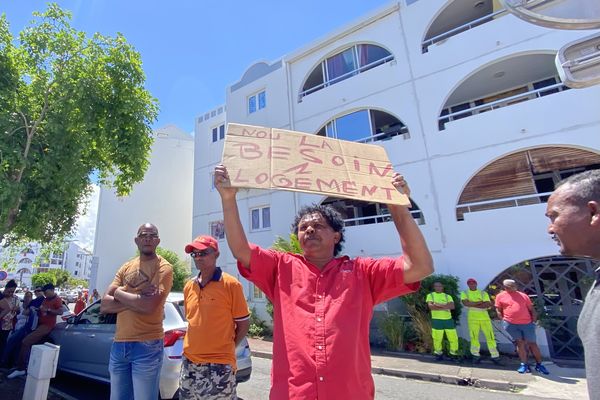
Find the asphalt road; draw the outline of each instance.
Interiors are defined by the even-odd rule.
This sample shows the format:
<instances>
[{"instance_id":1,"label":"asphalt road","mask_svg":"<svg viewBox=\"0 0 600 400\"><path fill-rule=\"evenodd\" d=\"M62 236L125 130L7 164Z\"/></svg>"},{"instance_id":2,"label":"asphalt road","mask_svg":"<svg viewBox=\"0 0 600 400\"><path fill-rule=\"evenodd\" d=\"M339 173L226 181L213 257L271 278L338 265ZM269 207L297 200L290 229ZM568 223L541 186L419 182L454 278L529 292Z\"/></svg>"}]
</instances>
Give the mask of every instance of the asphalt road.
<instances>
[{"instance_id":1,"label":"asphalt road","mask_svg":"<svg viewBox=\"0 0 600 400\"><path fill-rule=\"evenodd\" d=\"M400 378L378 375L374 375L376 391L376 400L397 400L402 398L414 400L431 400L450 399L473 400L540 400L542 397L528 396L498 391L494 391L437 383L432 383ZM93 381L68 374L60 374L50 383L56 388L77 399L86 400L109 400L109 385ZM240 400L268 400L269 389L271 360L253 357L253 370L251 379L247 382L238 385L237 393Z\"/></svg>"}]
</instances>

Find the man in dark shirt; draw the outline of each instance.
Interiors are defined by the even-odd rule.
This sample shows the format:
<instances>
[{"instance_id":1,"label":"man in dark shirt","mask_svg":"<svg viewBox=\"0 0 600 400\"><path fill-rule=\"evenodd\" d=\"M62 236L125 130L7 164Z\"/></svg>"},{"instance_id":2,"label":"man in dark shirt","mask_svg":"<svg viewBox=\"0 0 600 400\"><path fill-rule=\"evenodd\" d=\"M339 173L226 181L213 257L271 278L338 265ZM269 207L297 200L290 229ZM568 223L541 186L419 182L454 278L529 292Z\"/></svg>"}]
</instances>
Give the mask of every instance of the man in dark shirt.
<instances>
[{"instance_id":1,"label":"man in dark shirt","mask_svg":"<svg viewBox=\"0 0 600 400\"><path fill-rule=\"evenodd\" d=\"M557 242L562 255L591 257L600 260L600 170L590 170L570 177L560 183L548 200L546 215L550 220L548 231ZM578 321L578 333L584 346L587 381L590 399L595 400L600 399L600 331L600 267L596 272L596 280L588 294Z\"/></svg>"}]
</instances>

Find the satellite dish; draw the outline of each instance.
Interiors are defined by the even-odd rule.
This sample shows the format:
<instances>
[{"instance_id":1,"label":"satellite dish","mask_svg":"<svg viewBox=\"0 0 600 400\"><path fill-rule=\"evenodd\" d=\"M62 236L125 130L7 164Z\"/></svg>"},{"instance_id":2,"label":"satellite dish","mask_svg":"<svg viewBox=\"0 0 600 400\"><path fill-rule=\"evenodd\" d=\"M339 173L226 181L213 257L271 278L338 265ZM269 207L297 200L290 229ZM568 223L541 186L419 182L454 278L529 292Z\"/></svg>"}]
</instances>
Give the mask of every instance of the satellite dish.
<instances>
[{"instance_id":1,"label":"satellite dish","mask_svg":"<svg viewBox=\"0 0 600 400\"><path fill-rule=\"evenodd\" d=\"M569 87L574 88L583 88L597 84L600 84L600 32L569 43L562 47L558 52L555 61L558 72L563 83Z\"/></svg>"},{"instance_id":2,"label":"satellite dish","mask_svg":"<svg viewBox=\"0 0 600 400\"><path fill-rule=\"evenodd\" d=\"M511 13L523 20L541 26L558 29L567 29L571 30L588 29L600 29L600 1L596 0L500 0L503 6Z\"/></svg>"}]
</instances>

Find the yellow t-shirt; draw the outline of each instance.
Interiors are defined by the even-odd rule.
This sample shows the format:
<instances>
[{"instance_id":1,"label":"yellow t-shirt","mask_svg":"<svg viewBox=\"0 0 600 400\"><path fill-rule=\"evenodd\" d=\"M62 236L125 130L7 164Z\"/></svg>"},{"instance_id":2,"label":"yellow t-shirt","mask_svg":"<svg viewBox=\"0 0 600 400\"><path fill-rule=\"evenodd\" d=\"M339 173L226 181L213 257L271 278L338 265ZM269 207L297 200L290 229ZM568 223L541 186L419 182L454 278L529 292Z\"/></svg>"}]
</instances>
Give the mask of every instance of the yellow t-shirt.
<instances>
[{"instance_id":1,"label":"yellow t-shirt","mask_svg":"<svg viewBox=\"0 0 600 400\"><path fill-rule=\"evenodd\" d=\"M221 274L216 276L202 289L195 278L187 282L184 288L184 299L186 318L188 322L188 329L184 339L184 356L193 363L209 363L228 364L236 369L235 345L234 341L235 335L235 320L242 320L247 318L250 314L240 282L232 276L217 269L216 274Z\"/></svg>"},{"instance_id":2,"label":"yellow t-shirt","mask_svg":"<svg viewBox=\"0 0 600 400\"><path fill-rule=\"evenodd\" d=\"M468 300L472 302L483 302L490 301L490 298L487 292L478 290L471 291L470 289L465 291L461 292L461 300ZM484 309L472 307L468 307L468 319L473 320L490 320L490 318L487 309Z\"/></svg>"},{"instance_id":3,"label":"yellow t-shirt","mask_svg":"<svg viewBox=\"0 0 600 400\"><path fill-rule=\"evenodd\" d=\"M141 262L138 256L124 264L117 272L113 281L113 285L117 285L129 293L139 294L149 285L156 285L162 294L162 301L152 314L142 314L129 309L118 313L115 336L114 341L119 342L128 342L161 339L165 336L162 323L164 316L164 304L173 284L173 277L172 266L163 258L159 256L157 260L145 261Z\"/></svg>"},{"instance_id":4,"label":"yellow t-shirt","mask_svg":"<svg viewBox=\"0 0 600 400\"><path fill-rule=\"evenodd\" d=\"M427 295L426 300L427 303L432 302L439 305L444 305L448 303L453 303L452 296L445 294L447 293L442 293L432 292ZM452 319L451 310L431 310L432 319L445 320Z\"/></svg>"}]
</instances>

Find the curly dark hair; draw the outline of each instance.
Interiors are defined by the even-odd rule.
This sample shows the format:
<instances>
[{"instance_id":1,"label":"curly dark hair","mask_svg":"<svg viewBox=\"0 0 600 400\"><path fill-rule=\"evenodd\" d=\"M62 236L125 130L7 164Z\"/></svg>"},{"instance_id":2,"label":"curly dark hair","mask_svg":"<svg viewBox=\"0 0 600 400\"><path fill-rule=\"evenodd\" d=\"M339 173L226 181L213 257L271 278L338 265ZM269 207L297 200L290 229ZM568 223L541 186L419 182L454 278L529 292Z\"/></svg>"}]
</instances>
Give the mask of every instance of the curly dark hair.
<instances>
[{"instance_id":1,"label":"curly dark hair","mask_svg":"<svg viewBox=\"0 0 600 400\"><path fill-rule=\"evenodd\" d=\"M334 256L338 256L341 252L343 247L342 243L344 242L344 221L340 212L330 205L323 205L313 204L304 206L299 210L293 222L291 227L294 234L298 235L298 227L300 222L304 216L316 213L318 213L322 216L335 232L340 233L340 239L334 248Z\"/></svg>"}]
</instances>

